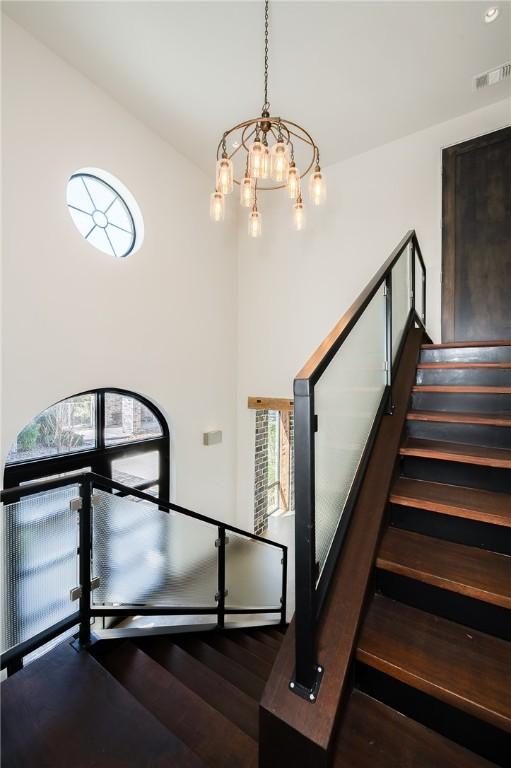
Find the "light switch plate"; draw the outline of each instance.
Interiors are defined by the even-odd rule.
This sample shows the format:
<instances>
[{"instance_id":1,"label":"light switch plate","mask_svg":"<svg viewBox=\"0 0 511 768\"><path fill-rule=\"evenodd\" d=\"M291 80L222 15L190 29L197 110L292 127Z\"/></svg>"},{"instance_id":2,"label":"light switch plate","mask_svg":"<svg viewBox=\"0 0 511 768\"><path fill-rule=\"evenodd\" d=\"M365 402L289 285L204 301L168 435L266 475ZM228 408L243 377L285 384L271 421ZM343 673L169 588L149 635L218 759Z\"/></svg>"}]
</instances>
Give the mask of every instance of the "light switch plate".
<instances>
[{"instance_id":1,"label":"light switch plate","mask_svg":"<svg viewBox=\"0 0 511 768\"><path fill-rule=\"evenodd\" d=\"M203 444L206 446L217 444L222 442L222 431L218 430L216 431L212 431L203 433Z\"/></svg>"}]
</instances>

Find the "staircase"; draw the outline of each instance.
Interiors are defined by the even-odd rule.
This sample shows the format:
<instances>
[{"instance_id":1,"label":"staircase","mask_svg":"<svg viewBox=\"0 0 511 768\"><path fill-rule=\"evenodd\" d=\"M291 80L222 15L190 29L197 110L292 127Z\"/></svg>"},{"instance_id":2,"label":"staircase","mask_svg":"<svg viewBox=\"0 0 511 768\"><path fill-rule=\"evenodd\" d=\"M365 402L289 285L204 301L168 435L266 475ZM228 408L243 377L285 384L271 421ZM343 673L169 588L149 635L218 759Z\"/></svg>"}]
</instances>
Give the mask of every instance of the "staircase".
<instances>
[{"instance_id":1,"label":"staircase","mask_svg":"<svg viewBox=\"0 0 511 768\"><path fill-rule=\"evenodd\" d=\"M356 645L355 684L344 713L335 746L335 768L420 768L475 768L494 764L510 766L511 757L511 341L422 346L400 451L399 470L393 483L387 508L387 524L379 545L373 576L375 587Z\"/></svg>"},{"instance_id":2,"label":"staircase","mask_svg":"<svg viewBox=\"0 0 511 768\"><path fill-rule=\"evenodd\" d=\"M442 768L510 768L511 752L511 341L430 345L424 325L426 271L414 230L406 235L297 376L294 385L296 503L295 616L286 630L287 547L93 474L74 475L70 512L80 511L80 589L78 611L2 653L2 665L12 675L2 683L2 768L217 768ZM112 518L118 516L156 515L169 541L180 529L194 539L194 525L209 526L204 558L185 570L167 552L171 587L158 597L131 592L131 562L119 584L113 579L118 567L102 554L109 532L97 527L101 517ZM91 619L150 616L216 614L217 625L113 629L91 644ZM66 486L70 479L58 478L1 492L4 504L16 504L21 497ZM79 644L67 640L22 670L22 662L32 651L79 625ZM280 616L280 624L228 626L233 615ZM363 338L376 346L368 350L350 334L360 321ZM204 570L203 590L191 576ZM139 497L144 506L112 493ZM315 546L318 531L328 550ZM422 273L422 306L416 309ZM378 326L385 316L385 334Z\"/></svg>"},{"instance_id":3,"label":"staircase","mask_svg":"<svg viewBox=\"0 0 511 768\"><path fill-rule=\"evenodd\" d=\"M200 632L96 643L89 652L77 652L68 643L64 643L2 684L2 718L3 744L2 765L6 767L75 768L145 768L256 767L258 762L258 703L283 637L279 629L266 628Z\"/></svg>"}]
</instances>

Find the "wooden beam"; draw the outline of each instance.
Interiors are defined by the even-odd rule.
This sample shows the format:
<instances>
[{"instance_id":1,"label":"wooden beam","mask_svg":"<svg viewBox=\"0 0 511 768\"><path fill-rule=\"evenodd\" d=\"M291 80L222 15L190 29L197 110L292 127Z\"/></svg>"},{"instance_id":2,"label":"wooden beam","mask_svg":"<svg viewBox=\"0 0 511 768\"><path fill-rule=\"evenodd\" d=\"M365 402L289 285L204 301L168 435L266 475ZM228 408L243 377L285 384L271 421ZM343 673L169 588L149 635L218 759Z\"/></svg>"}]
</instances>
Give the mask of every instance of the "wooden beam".
<instances>
[{"instance_id":1,"label":"wooden beam","mask_svg":"<svg viewBox=\"0 0 511 768\"><path fill-rule=\"evenodd\" d=\"M285 412L292 412L294 408L294 402L292 399L260 397L248 396L248 409L265 410L273 410Z\"/></svg>"}]
</instances>

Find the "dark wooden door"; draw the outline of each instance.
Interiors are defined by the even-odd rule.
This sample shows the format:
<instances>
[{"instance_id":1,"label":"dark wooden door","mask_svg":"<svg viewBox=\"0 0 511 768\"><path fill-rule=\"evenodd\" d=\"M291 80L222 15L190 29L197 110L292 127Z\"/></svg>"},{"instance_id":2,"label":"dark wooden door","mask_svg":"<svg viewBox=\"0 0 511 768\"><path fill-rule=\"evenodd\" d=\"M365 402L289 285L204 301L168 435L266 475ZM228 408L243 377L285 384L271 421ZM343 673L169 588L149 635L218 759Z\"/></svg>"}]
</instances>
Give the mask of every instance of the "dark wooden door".
<instances>
[{"instance_id":1,"label":"dark wooden door","mask_svg":"<svg viewBox=\"0 0 511 768\"><path fill-rule=\"evenodd\" d=\"M442 333L442 341L457 341L511 339L511 126L445 149L443 155Z\"/></svg>"}]
</instances>

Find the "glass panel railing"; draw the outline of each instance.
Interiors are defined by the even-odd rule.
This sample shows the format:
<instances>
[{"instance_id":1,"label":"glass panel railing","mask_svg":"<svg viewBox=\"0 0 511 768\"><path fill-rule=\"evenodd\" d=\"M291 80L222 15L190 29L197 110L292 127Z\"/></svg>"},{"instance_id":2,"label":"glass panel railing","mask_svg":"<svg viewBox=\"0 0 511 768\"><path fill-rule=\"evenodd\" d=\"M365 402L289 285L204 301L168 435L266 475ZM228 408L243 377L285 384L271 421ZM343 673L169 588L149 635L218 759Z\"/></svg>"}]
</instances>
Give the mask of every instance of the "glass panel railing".
<instances>
[{"instance_id":1,"label":"glass panel railing","mask_svg":"<svg viewBox=\"0 0 511 768\"><path fill-rule=\"evenodd\" d=\"M411 306L411 259L410 261L411 246L407 246L404 250L391 271L392 279L392 359L395 360L399 349L400 344L409 314Z\"/></svg>"},{"instance_id":2,"label":"glass panel railing","mask_svg":"<svg viewBox=\"0 0 511 768\"><path fill-rule=\"evenodd\" d=\"M314 402L318 423L315 439L315 506L316 558L321 573L335 534L340 522L380 404L386 387L386 369L385 295L382 286L371 301L363 314L315 386Z\"/></svg>"},{"instance_id":3,"label":"glass panel railing","mask_svg":"<svg viewBox=\"0 0 511 768\"><path fill-rule=\"evenodd\" d=\"M225 585L227 592L225 603L226 608L270 608L280 610L282 595L282 562L283 554L282 549L232 532L228 532L225 553Z\"/></svg>"},{"instance_id":4,"label":"glass panel railing","mask_svg":"<svg viewBox=\"0 0 511 768\"><path fill-rule=\"evenodd\" d=\"M217 588L218 557L215 544L218 534L216 526L172 511L163 511L158 505L145 501L136 501L120 497L104 491L94 490L92 576L100 579L99 587L93 591L93 605L127 606L210 607L216 610L215 596Z\"/></svg>"},{"instance_id":5,"label":"glass panel railing","mask_svg":"<svg viewBox=\"0 0 511 768\"><path fill-rule=\"evenodd\" d=\"M405 337L409 327L418 321L413 300L425 286L425 266L415 232L409 230L347 311L301 369L294 381L294 408L296 495L295 579L296 589L295 634L295 677L289 685L296 692L315 702L323 671L316 657L316 623L325 601L345 539L348 523L356 507L359 491L363 486L366 461L383 416L396 414L394 385L400 351L404 348ZM424 316L425 308L419 302L418 311Z\"/></svg>"},{"instance_id":6,"label":"glass panel railing","mask_svg":"<svg viewBox=\"0 0 511 768\"><path fill-rule=\"evenodd\" d=\"M78 511L70 506L71 501L79 496L79 485L69 486L26 496L16 502L4 505L1 523L2 556L1 571L2 580L1 591L2 622L1 647L3 652L31 638L77 612L77 603L71 600L70 591L79 584L78 527Z\"/></svg>"},{"instance_id":7,"label":"glass panel railing","mask_svg":"<svg viewBox=\"0 0 511 768\"><path fill-rule=\"evenodd\" d=\"M36 487L19 486L2 491L0 601L2 669L7 668L9 674L18 670L23 662L35 658L78 629L78 641L86 646L91 640L91 618L125 617L130 623L137 614L148 617L194 616L193 624L202 621L199 616L216 616L217 627L224 627L226 613L280 613L281 623L285 621L287 548L158 498L153 501L145 493L92 473L87 472L75 477L45 479ZM167 622L158 620L157 624L164 628L180 621L174 618Z\"/></svg>"},{"instance_id":8,"label":"glass panel railing","mask_svg":"<svg viewBox=\"0 0 511 768\"><path fill-rule=\"evenodd\" d=\"M415 269L415 308L418 316L424 324L425 320L424 293L425 274L422 269L422 266L418 255L416 251L414 251Z\"/></svg>"}]
</instances>

